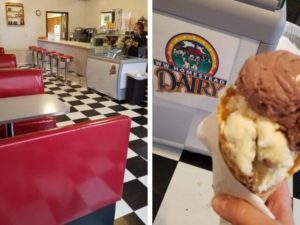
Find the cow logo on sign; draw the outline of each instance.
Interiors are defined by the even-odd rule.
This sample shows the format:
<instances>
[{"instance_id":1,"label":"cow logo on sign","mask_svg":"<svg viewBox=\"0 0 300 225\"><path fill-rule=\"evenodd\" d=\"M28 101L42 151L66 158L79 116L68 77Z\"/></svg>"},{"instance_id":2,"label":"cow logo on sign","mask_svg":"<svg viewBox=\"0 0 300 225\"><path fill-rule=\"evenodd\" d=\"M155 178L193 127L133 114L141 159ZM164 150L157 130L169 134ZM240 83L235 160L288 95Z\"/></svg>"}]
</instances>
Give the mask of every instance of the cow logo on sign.
<instances>
[{"instance_id":1,"label":"cow logo on sign","mask_svg":"<svg viewBox=\"0 0 300 225\"><path fill-rule=\"evenodd\" d=\"M213 46L205 39L196 34L182 33L171 38L167 43L165 53L166 61L159 59L154 59L154 75L157 79L157 92L180 93L202 95L217 98L220 91L225 88L227 81L215 76L219 68L219 58L217 53Z\"/></svg>"},{"instance_id":2,"label":"cow logo on sign","mask_svg":"<svg viewBox=\"0 0 300 225\"><path fill-rule=\"evenodd\" d=\"M213 76L216 74L219 65L218 62L219 61L218 56L214 48L208 41L201 37L197 35L188 33L182 33L184 34L179 34L170 39L166 47L166 58L169 64L184 68L186 69L195 71L208 76Z\"/></svg>"}]
</instances>

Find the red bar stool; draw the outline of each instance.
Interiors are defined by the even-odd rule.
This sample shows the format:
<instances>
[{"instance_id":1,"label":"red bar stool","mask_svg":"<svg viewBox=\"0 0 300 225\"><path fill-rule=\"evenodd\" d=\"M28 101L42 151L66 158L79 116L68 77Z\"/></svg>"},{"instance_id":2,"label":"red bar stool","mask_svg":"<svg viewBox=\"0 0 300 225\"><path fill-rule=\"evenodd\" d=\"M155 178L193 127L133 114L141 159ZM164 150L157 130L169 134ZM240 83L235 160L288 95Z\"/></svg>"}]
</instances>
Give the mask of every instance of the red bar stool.
<instances>
[{"instance_id":1,"label":"red bar stool","mask_svg":"<svg viewBox=\"0 0 300 225\"><path fill-rule=\"evenodd\" d=\"M52 54L56 53L56 51L49 51L47 50L45 54L44 69L44 71L47 71L47 64L51 65L49 66L49 70L51 71L52 74Z\"/></svg>"},{"instance_id":2,"label":"red bar stool","mask_svg":"<svg viewBox=\"0 0 300 225\"><path fill-rule=\"evenodd\" d=\"M40 47L36 49L37 55L37 64L38 68L42 69L43 68L43 64L45 56L45 54L47 50L48 49L42 48L40 48Z\"/></svg>"},{"instance_id":3,"label":"red bar stool","mask_svg":"<svg viewBox=\"0 0 300 225\"><path fill-rule=\"evenodd\" d=\"M50 67L50 73L53 74L53 69L54 65L53 62L54 54L59 53L55 51L51 52L49 52Z\"/></svg>"},{"instance_id":4,"label":"red bar stool","mask_svg":"<svg viewBox=\"0 0 300 225\"><path fill-rule=\"evenodd\" d=\"M74 57L69 55L65 55L61 57L61 62L64 62L64 66L65 74L64 72L65 79L65 83L69 82L70 81L69 76L69 69L70 63L74 61Z\"/></svg>"},{"instance_id":5,"label":"red bar stool","mask_svg":"<svg viewBox=\"0 0 300 225\"><path fill-rule=\"evenodd\" d=\"M29 46L29 50L31 51L32 57L32 67L36 67L36 56L35 58L36 49L39 47L35 46Z\"/></svg>"},{"instance_id":6,"label":"red bar stool","mask_svg":"<svg viewBox=\"0 0 300 225\"><path fill-rule=\"evenodd\" d=\"M56 78L59 79L60 77L60 58L65 55L62 53L55 52L57 53L52 53L51 55L52 59L50 60L53 60L53 58L56 62L56 64L54 64L52 63L51 73L53 74L53 67L57 66L56 67Z\"/></svg>"}]
</instances>

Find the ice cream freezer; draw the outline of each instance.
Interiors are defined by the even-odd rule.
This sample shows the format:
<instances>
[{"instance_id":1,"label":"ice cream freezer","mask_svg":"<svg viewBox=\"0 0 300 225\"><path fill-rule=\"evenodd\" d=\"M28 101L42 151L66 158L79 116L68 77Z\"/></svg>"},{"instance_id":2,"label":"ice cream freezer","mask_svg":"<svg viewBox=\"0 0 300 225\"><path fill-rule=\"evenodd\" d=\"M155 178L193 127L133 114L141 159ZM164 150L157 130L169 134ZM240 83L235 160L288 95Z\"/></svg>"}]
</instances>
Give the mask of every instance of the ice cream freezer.
<instances>
[{"instance_id":1,"label":"ice cream freezer","mask_svg":"<svg viewBox=\"0 0 300 225\"><path fill-rule=\"evenodd\" d=\"M275 49L284 29L286 22L286 10L284 1L274 0L202 0L172 0L168 1L160 0L154 0L153 31L153 54L154 58L153 65L153 131L154 141L176 147L200 153L209 154L196 136L197 125L210 113L215 110L219 99L227 85L234 83L243 64L248 57L266 51L271 51Z\"/></svg>"},{"instance_id":2,"label":"ice cream freezer","mask_svg":"<svg viewBox=\"0 0 300 225\"><path fill-rule=\"evenodd\" d=\"M107 95L119 101L122 101L126 99L127 78L127 74L145 73L147 69L147 59L141 58L122 56L116 57L112 57L102 54L93 53L88 56L87 63L87 70L86 74L88 88L90 88L99 92Z\"/></svg>"}]
</instances>

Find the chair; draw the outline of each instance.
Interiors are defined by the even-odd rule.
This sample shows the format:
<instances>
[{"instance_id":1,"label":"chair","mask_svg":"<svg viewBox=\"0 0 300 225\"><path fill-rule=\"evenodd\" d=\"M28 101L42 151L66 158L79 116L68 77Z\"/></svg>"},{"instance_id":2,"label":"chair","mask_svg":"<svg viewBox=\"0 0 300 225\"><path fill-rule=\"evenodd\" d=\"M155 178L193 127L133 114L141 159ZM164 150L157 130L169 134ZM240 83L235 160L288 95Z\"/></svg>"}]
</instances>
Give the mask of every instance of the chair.
<instances>
[{"instance_id":1,"label":"chair","mask_svg":"<svg viewBox=\"0 0 300 225\"><path fill-rule=\"evenodd\" d=\"M64 67L65 73L64 71L65 78L64 76L65 82L66 83L68 83L70 81L69 76L69 69L70 63L74 61L74 57L69 55L64 55L62 56L61 56L60 60L65 64Z\"/></svg>"},{"instance_id":2,"label":"chair","mask_svg":"<svg viewBox=\"0 0 300 225\"><path fill-rule=\"evenodd\" d=\"M41 69L43 69L45 59L45 55L47 51L47 49L39 47L35 49L37 57L37 67Z\"/></svg>"},{"instance_id":3,"label":"chair","mask_svg":"<svg viewBox=\"0 0 300 225\"><path fill-rule=\"evenodd\" d=\"M0 47L0 54L5 54L5 49L2 47Z\"/></svg>"},{"instance_id":4,"label":"chair","mask_svg":"<svg viewBox=\"0 0 300 225\"><path fill-rule=\"evenodd\" d=\"M56 53L56 51L51 51L47 50L45 55L44 70L45 71L47 71L47 64L49 64L49 69L51 73L52 66L52 62L53 64L52 59L52 54Z\"/></svg>"},{"instance_id":5,"label":"chair","mask_svg":"<svg viewBox=\"0 0 300 225\"><path fill-rule=\"evenodd\" d=\"M83 123L55 129L36 132L7 139L0 140L0 224L7 225L61 225L65 224L74 225L89 224L82 217L96 211L104 215L98 224L113 225L116 202L121 199L126 162L130 128L130 118L123 116L119 116L102 120Z\"/></svg>"},{"instance_id":6,"label":"chair","mask_svg":"<svg viewBox=\"0 0 300 225\"><path fill-rule=\"evenodd\" d=\"M29 95L40 94L44 93L44 86L43 82L42 71L37 69L12 69L14 70L6 69L0 69L0 98L9 97ZM15 135L19 135L30 132L47 129L54 128L56 127L56 122L55 118L50 116L42 117L41 118L27 121L14 123ZM5 125L0 125L0 138L6 138Z\"/></svg>"},{"instance_id":7,"label":"chair","mask_svg":"<svg viewBox=\"0 0 300 225\"><path fill-rule=\"evenodd\" d=\"M32 65L31 63L32 67L36 67L37 63L36 65L36 55L35 57L36 53L36 49L39 47L35 46L29 46L29 50L31 51L32 57Z\"/></svg>"},{"instance_id":8,"label":"chair","mask_svg":"<svg viewBox=\"0 0 300 225\"><path fill-rule=\"evenodd\" d=\"M0 54L0 68L15 68L17 67L16 56L13 54Z\"/></svg>"},{"instance_id":9,"label":"chair","mask_svg":"<svg viewBox=\"0 0 300 225\"><path fill-rule=\"evenodd\" d=\"M60 60L63 55L64 57L64 54L63 53L55 52L56 53L52 53L51 56L51 60L53 60L53 58L56 62L55 64L51 63L51 67L50 69L52 75L53 73L53 67L56 67L56 79L59 79L60 77Z\"/></svg>"}]
</instances>

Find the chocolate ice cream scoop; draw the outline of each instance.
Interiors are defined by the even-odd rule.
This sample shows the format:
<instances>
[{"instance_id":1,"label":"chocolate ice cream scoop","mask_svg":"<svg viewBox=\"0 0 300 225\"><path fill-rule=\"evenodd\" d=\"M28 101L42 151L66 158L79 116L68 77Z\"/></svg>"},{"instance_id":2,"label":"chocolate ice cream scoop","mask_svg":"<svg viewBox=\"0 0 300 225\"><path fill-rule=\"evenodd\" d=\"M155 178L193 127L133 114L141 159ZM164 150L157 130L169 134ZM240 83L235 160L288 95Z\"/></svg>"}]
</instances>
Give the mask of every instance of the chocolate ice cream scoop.
<instances>
[{"instance_id":1,"label":"chocolate ice cream scoop","mask_svg":"<svg viewBox=\"0 0 300 225\"><path fill-rule=\"evenodd\" d=\"M278 51L276 52L266 53L249 58L244 65L237 81L237 91L244 96L246 100L253 110L279 124L281 132L285 133L289 143L289 148L293 151L300 151L300 57L286 51Z\"/></svg>"}]
</instances>

